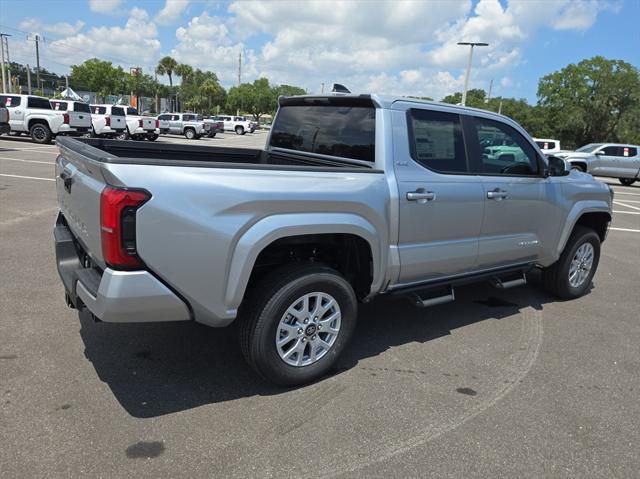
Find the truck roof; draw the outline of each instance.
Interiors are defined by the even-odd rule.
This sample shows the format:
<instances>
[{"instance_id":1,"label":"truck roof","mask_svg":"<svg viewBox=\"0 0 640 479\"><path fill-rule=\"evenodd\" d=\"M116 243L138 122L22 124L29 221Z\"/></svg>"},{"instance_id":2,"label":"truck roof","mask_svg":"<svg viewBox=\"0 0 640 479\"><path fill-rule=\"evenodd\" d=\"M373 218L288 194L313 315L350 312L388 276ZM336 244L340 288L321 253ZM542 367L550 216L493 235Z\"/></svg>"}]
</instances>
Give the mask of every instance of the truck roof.
<instances>
[{"instance_id":1,"label":"truck roof","mask_svg":"<svg viewBox=\"0 0 640 479\"><path fill-rule=\"evenodd\" d=\"M371 94L348 94L344 95L311 95L289 96L283 96L279 98L279 104L287 103L287 101L291 101L307 99L328 100L333 99L352 99L355 101L371 100L377 107L385 109L390 109L394 103L398 102L409 103L414 103L417 105L430 105L442 107L446 107L448 110L455 111L459 113L469 113L473 112L485 115L491 115L500 118L509 118L504 115L487 110L452 104L435 101L424 100L401 96Z\"/></svg>"}]
</instances>

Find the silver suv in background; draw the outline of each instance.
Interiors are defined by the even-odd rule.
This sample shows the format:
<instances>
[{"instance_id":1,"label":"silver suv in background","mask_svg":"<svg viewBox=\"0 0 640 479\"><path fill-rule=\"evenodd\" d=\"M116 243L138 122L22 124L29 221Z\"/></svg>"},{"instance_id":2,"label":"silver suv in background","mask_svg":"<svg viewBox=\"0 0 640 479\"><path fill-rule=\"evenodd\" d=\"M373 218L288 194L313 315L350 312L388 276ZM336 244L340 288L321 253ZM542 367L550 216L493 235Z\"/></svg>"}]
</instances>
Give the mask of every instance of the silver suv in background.
<instances>
[{"instance_id":1,"label":"silver suv in background","mask_svg":"<svg viewBox=\"0 0 640 479\"><path fill-rule=\"evenodd\" d=\"M555 157L546 158L526 132L511 119L487 111L397 97L343 95L281 98L266 149L247 149L169 144L135 145L107 140L60 139L56 170L59 212L54 233L58 269L65 287L67 304L87 309L100 320L118 323L191 320L219 328L238 320L241 347L249 364L261 375L283 386L313 381L328 372L345 349L355 327L359 304L382 294L403 296L420 308L455 300L454 290L462 284L486 281L501 289L526 284L526 272L539 268L546 289L559 298L573 299L588 293L611 218L612 190L589 175L571 170L567 162ZM390 315L388 328L398 327Z\"/></svg>"},{"instance_id":2,"label":"silver suv in background","mask_svg":"<svg viewBox=\"0 0 640 479\"><path fill-rule=\"evenodd\" d=\"M555 155L570 162L573 168L597 176L618 178L621 184L628 186L631 185L640 178L640 146L628 144L608 143L593 143L581 147L573 152L562 152Z\"/></svg>"}]
</instances>

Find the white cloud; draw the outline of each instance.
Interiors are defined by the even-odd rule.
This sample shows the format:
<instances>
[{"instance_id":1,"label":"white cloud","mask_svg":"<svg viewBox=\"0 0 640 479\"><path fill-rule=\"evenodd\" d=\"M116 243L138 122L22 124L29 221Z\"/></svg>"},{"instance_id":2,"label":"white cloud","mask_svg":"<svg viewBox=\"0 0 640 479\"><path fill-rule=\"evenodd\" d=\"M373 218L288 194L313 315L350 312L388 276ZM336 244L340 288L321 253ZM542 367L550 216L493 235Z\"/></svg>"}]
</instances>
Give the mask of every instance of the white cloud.
<instances>
[{"instance_id":1,"label":"white cloud","mask_svg":"<svg viewBox=\"0 0 640 479\"><path fill-rule=\"evenodd\" d=\"M44 24L41 20L34 18L27 18L19 23L20 29L36 33L49 33L66 36L76 34L84 27L85 23L78 19L73 25L67 22L60 22L53 24Z\"/></svg>"},{"instance_id":2,"label":"white cloud","mask_svg":"<svg viewBox=\"0 0 640 479\"><path fill-rule=\"evenodd\" d=\"M51 41L46 46L46 53L60 63L71 64L80 63L90 58L95 57L121 64L125 67L137 65L154 65L160 51L160 43L157 37L158 33L155 24L149 20L149 15L144 9L134 8L129 13L129 17L124 27L117 26L111 27L95 27L86 32Z\"/></svg>"},{"instance_id":3,"label":"white cloud","mask_svg":"<svg viewBox=\"0 0 640 479\"><path fill-rule=\"evenodd\" d=\"M110 14L117 14L122 12L121 7L124 0L89 0L89 6L90 10L97 13Z\"/></svg>"},{"instance_id":4,"label":"white cloud","mask_svg":"<svg viewBox=\"0 0 640 479\"><path fill-rule=\"evenodd\" d=\"M166 0L165 5L161 11L156 15L155 20L158 24L163 25L168 25L178 23L181 19L182 14L189 4L189 0Z\"/></svg>"}]
</instances>

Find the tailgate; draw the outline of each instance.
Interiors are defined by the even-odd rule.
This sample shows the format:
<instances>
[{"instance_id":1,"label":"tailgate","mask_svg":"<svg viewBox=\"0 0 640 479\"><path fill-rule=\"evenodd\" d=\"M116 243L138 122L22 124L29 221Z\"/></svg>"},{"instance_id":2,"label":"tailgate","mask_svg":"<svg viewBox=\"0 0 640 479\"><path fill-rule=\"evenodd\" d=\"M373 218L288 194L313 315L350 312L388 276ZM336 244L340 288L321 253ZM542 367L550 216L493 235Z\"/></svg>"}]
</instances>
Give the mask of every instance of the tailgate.
<instances>
[{"instance_id":1,"label":"tailgate","mask_svg":"<svg viewBox=\"0 0 640 479\"><path fill-rule=\"evenodd\" d=\"M126 129L126 117L124 116L112 115L110 117L111 128L115 130L122 130Z\"/></svg>"},{"instance_id":2,"label":"tailgate","mask_svg":"<svg viewBox=\"0 0 640 479\"><path fill-rule=\"evenodd\" d=\"M100 224L100 197L105 185L99 166L87 164L77 152L65 153L65 149L60 148L60 154L56 160L56 190L59 207L75 237L79 240L85 250L96 263L104 267L102 256Z\"/></svg>"},{"instance_id":3,"label":"tailgate","mask_svg":"<svg viewBox=\"0 0 640 479\"><path fill-rule=\"evenodd\" d=\"M155 118L147 117L141 117L142 119L142 128L145 130L155 130L156 126L156 120Z\"/></svg>"},{"instance_id":4,"label":"tailgate","mask_svg":"<svg viewBox=\"0 0 640 479\"><path fill-rule=\"evenodd\" d=\"M71 111L66 112L69 116L69 126L72 128L77 128L81 129L84 128L88 129L91 127L92 123L91 117L91 113Z\"/></svg>"}]
</instances>

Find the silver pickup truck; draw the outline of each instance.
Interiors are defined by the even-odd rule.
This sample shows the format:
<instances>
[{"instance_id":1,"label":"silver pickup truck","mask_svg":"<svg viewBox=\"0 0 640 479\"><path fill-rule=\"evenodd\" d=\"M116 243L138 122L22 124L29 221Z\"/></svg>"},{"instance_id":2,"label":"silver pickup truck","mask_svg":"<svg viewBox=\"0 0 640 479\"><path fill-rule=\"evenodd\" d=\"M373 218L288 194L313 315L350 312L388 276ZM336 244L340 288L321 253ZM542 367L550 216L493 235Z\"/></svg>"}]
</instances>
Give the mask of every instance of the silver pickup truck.
<instances>
[{"instance_id":1,"label":"silver pickup truck","mask_svg":"<svg viewBox=\"0 0 640 479\"><path fill-rule=\"evenodd\" d=\"M541 269L544 284L557 298L576 298L588 291L611 220L612 189L588 175L572 170L565 160L545 157L527 133L509 118L486 111L401 98L353 96L282 97L266 148L259 150L60 138L56 170L59 211L55 227L56 261L70 307L87 308L99 320L113 322L196 321L219 328L238 320L241 346L247 360L261 375L278 384L291 385L309 382L325 374L343 351L354 329L359 304L381 294L403 295L421 308L453 300L456 286L486 280L501 288L523 285L531 268ZM510 151L499 155L484 151L487 138L509 137Z\"/></svg>"}]
</instances>

